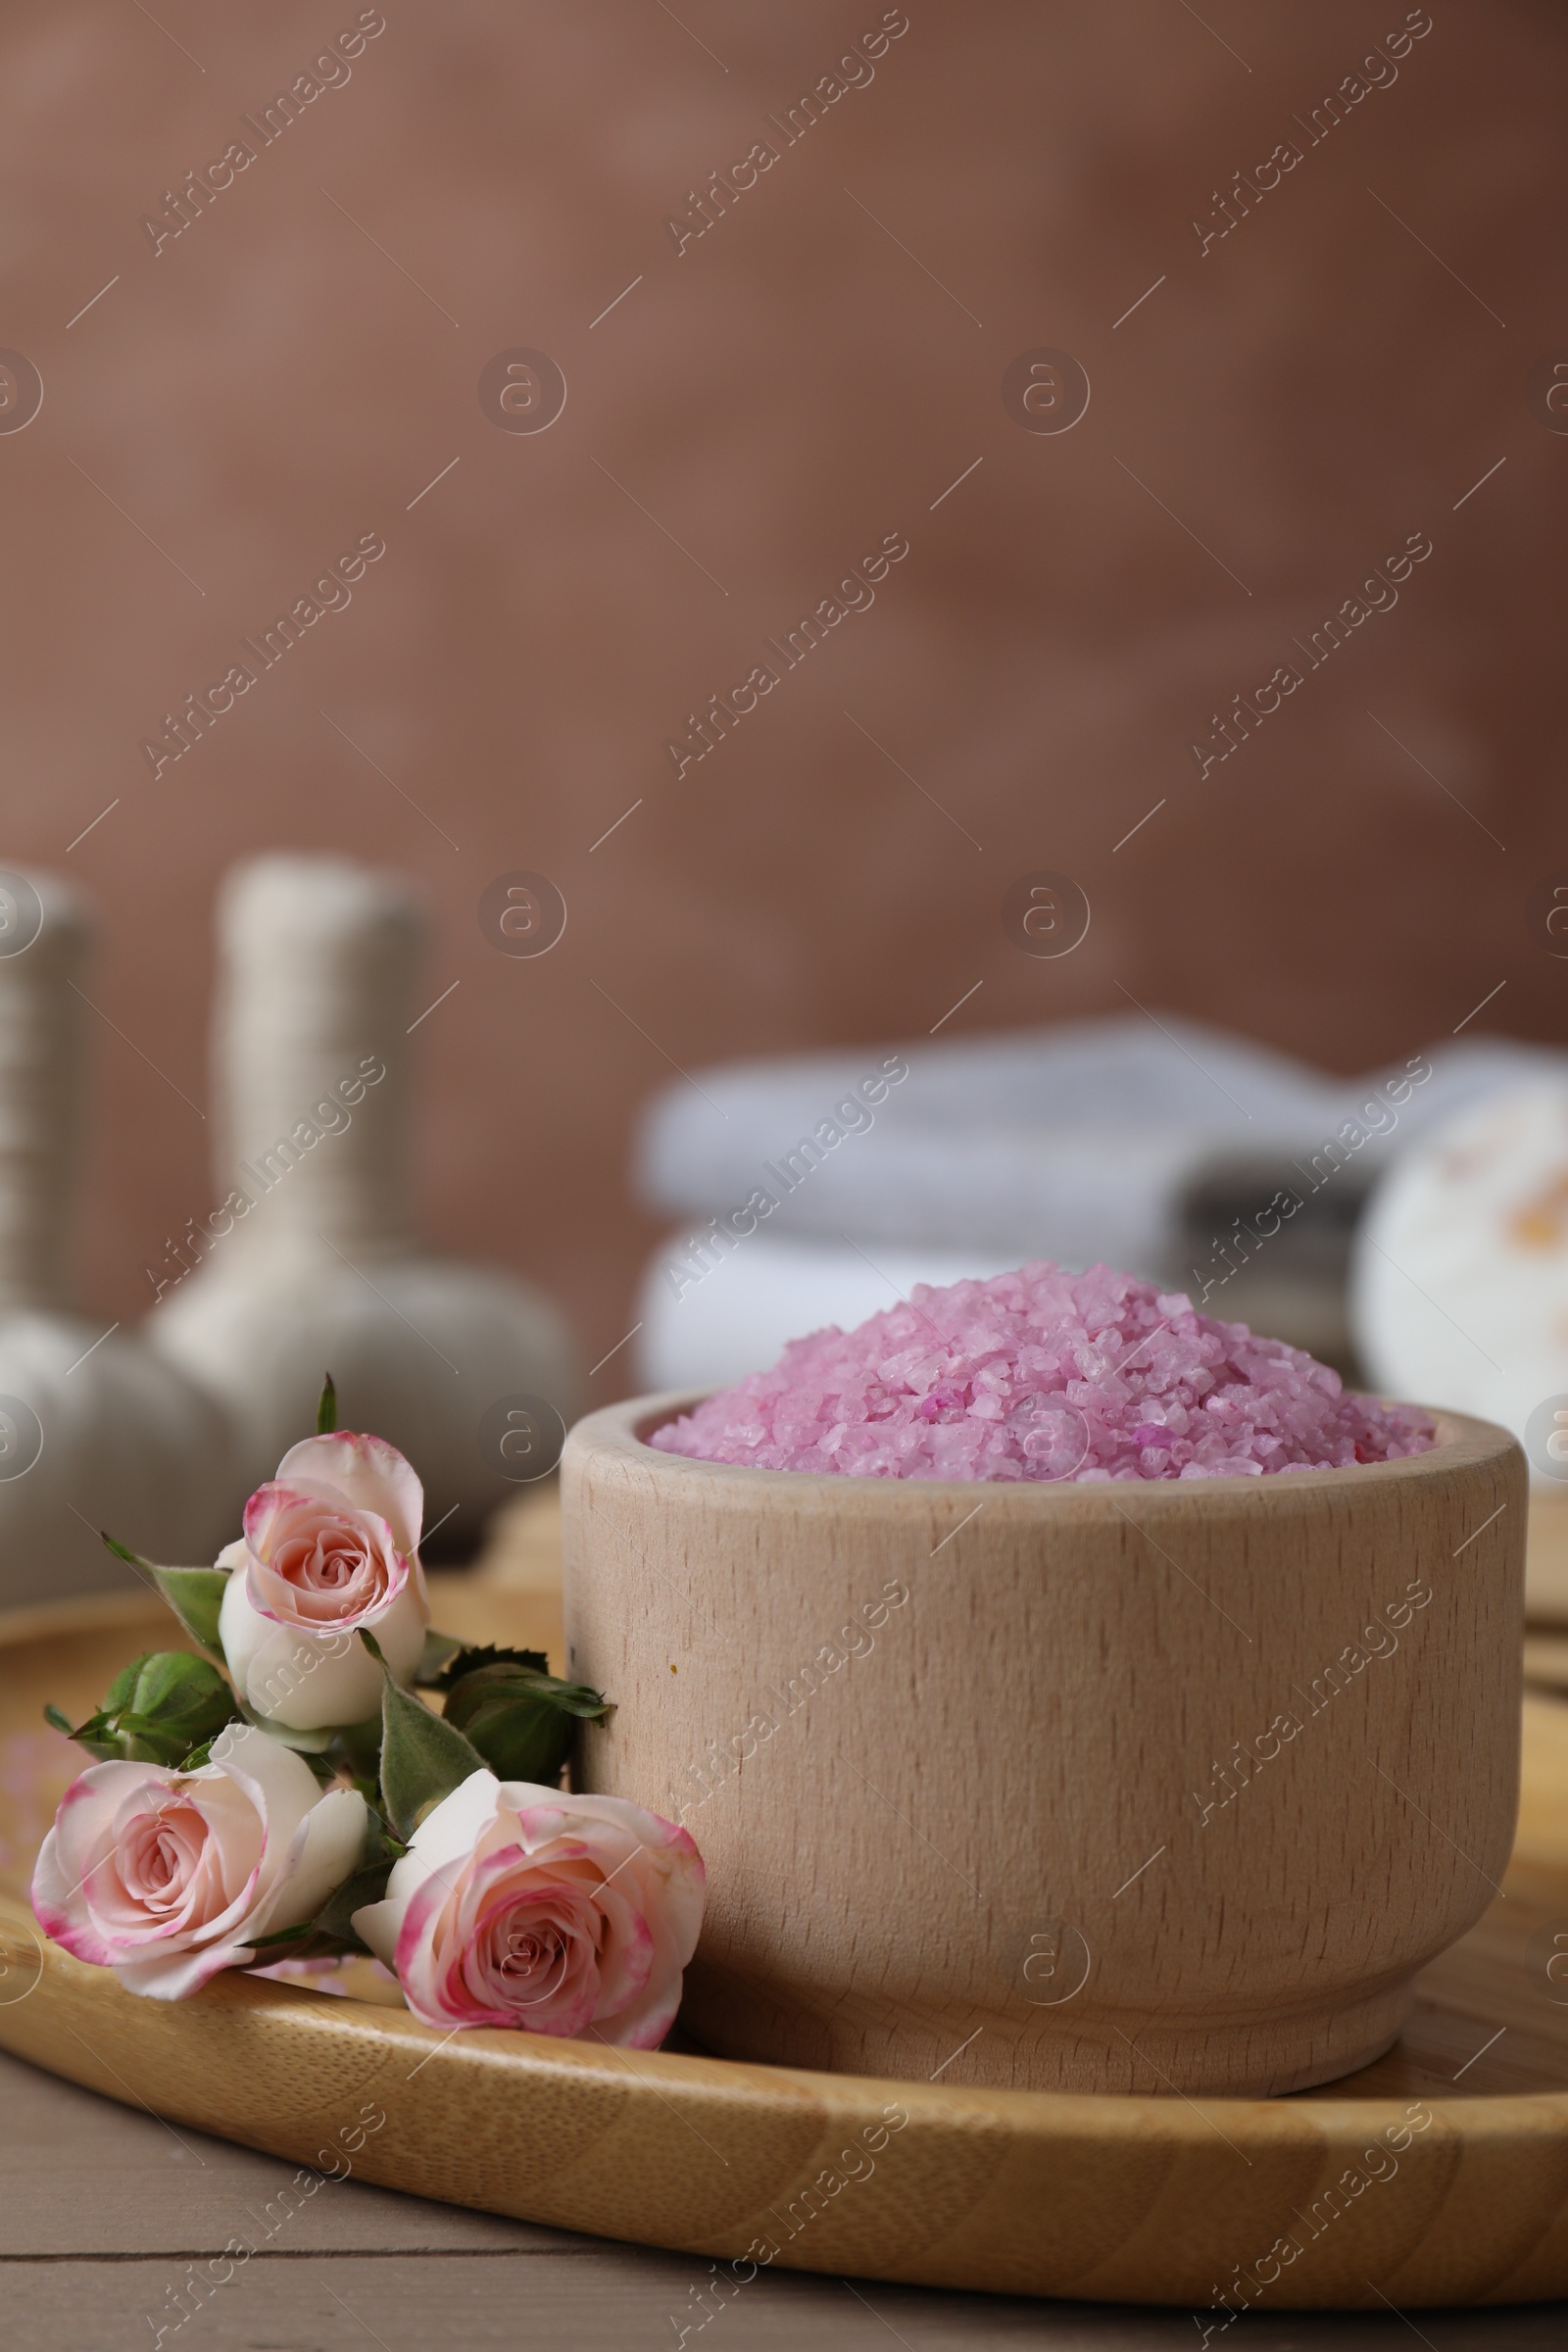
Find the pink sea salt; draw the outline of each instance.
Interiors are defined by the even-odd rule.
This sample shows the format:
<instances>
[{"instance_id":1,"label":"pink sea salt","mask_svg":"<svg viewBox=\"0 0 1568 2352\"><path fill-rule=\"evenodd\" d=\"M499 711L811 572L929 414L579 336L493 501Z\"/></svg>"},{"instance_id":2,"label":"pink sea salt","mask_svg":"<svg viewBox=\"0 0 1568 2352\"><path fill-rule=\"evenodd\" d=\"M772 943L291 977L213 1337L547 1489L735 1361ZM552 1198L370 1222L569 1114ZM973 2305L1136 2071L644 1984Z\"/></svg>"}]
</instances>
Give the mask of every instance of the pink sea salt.
<instances>
[{"instance_id":1,"label":"pink sea salt","mask_svg":"<svg viewBox=\"0 0 1568 2352\"><path fill-rule=\"evenodd\" d=\"M992 1279L915 1288L908 1301L877 1314L848 1334L833 1326L790 1344L773 1369L754 1374L654 1433L649 1443L669 1453L759 1468L890 1478L1098 1481L1251 1476L1388 1460L1427 1450L1436 1441L1432 1418L1416 1408L1346 1393L1338 1373L1297 1348L1196 1311L1189 1299L1102 1265L1073 1275L1048 1260Z\"/></svg>"}]
</instances>

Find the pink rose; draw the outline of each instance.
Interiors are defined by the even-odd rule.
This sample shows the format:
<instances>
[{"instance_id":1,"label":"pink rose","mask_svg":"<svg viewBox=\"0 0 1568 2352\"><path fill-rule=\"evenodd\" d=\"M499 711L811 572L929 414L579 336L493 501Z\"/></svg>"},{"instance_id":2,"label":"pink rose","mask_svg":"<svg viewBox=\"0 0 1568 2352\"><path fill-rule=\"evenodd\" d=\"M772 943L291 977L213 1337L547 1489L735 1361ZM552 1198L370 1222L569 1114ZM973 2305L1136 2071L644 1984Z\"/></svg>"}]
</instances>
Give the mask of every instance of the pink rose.
<instances>
[{"instance_id":1,"label":"pink rose","mask_svg":"<svg viewBox=\"0 0 1568 2352\"><path fill-rule=\"evenodd\" d=\"M303 1733L358 1723L379 1714L381 1670L355 1632L363 1625L372 1631L396 1679L409 1683L419 1660L429 1614L418 1551L423 1500L420 1481L400 1451L376 1437L342 1432L304 1440L286 1454L274 1479L252 1494L244 1514L244 1537L224 1548L217 1564L231 1571L220 1613L220 1639L238 1695L256 1718Z\"/></svg>"},{"instance_id":2,"label":"pink rose","mask_svg":"<svg viewBox=\"0 0 1568 2352\"><path fill-rule=\"evenodd\" d=\"M354 1928L398 1976L413 2013L432 2026L514 2028L564 2038L593 2034L610 2044L653 2049L663 2039L679 2007L683 1972L696 1945L704 1904L704 1866L688 1833L626 1801L498 1780L485 1769L472 1774L418 1824L408 1852L393 1867L386 1899L354 1913Z\"/></svg>"},{"instance_id":3,"label":"pink rose","mask_svg":"<svg viewBox=\"0 0 1568 2352\"><path fill-rule=\"evenodd\" d=\"M38 1857L31 1888L33 1909L46 1933L80 1960L113 1968L127 1989L165 1999L184 1998L220 1970L253 1961L257 1936L314 1918L328 1894L359 1867L365 1843L368 1808L357 1790L322 1789L308 1765L286 1746L252 1726L230 1726L213 1743L212 1762L189 1773L133 1761L103 1762L84 1770L68 1790Z\"/></svg>"}]
</instances>

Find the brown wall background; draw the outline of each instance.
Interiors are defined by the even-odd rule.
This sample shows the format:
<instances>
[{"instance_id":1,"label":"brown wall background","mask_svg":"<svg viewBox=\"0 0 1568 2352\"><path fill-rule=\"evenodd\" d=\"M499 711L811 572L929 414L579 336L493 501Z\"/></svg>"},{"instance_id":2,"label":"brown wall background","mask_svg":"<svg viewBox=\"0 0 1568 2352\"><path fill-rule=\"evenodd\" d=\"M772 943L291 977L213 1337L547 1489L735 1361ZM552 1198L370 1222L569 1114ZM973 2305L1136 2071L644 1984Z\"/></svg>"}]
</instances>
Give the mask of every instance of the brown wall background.
<instances>
[{"instance_id":1,"label":"brown wall background","mask_svg":"<svg viewBox=\"0 0 1568 2352\"><path fill-rule=\"evenodd\" d=\"M346 850L416 875L436 914L428 996L462 983L422 1027L421 1197L438 1240L536 1275L576 1316L591 1359L617 1339L650 1232L624 1188L631 1121L675 1063L925 1033L979 981L944 1036L1142 1004L1200 1015L1348 1071L1444 1036L1503 980L1480 1026L1559 1037L1568 966L1544 954L1531 900L1561 864L1562 439L1531 405L1532 369L1568 337L1562 291L1568 34L1547 6L1434 3L1430 33L1314 147L1294 127L1407 13L1397 5L965 4L908 0L908 30L710 232L678 254L664 221L882 18L880 6L794 2L384 5L385 31L187 229L155 254L139 220L300 74L356 9L21 1L8 13L0 89L6 297L1 338L42 372L42 412L0 443L6 531L1 862L64 869L97 897L104 918L82 1292L108 1315L141 1311L145 1264L208 1195L205 1053L214 884L235 856L277 845ZM714 755L676 781L662 743L891 530L911 553ZM137 745L367 530L388 553L191 754L154 778ZM1200 779L1188 745L1415 530L1434 554L1238 756ZM1084 947L1058 963L1019 956L1000 924L1006 884L1037 866L1074 874L1096 910ZM475 919L485 884L514 867L553 876L571 909L561 947L536 962L497 955ZM1007 362L1036 345L1069 350L1092 379L1089 413L1060 436L1020 430L999 392ZM568 379L565 413L537 436L499 431L475 396L484 363L513 345L547 351ZM1303 162L1203 255L1192 217L1291 136Z\"/></svg>"}]
</instances>

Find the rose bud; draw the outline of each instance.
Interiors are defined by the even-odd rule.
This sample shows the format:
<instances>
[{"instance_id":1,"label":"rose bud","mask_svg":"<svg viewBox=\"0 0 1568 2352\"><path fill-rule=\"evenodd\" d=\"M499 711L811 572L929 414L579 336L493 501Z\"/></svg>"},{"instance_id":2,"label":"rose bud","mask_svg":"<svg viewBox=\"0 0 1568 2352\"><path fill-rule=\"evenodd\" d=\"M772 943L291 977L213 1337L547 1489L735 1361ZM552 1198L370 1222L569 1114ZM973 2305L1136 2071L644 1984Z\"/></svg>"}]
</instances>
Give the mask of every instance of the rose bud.
<instances>
[{"instance_id":1,"label":"rose bud","mask_svg":"<svg viewBox=\"0 0 1568 2352\"><path fill-rule=\"evenodd\" d=\"M214 1664L189 1652L146 1653L122 1670L95 1714L70 1734L99 1759L128 1759L176 1766L235 1718L235 1702L227 1681Z\"/></svg>"},{"instance_id":2,"label":"rose bud","mask_svg":"<svg viewBox=\"0 0 1568 2352\"><path fill-rule=\"evenodd\" d=\"M209 1764L183 1774L150 1763L115 1761L89 1766L68 1789L39 1854L31 1888L34 1912L45 1932L81 1961L113 1968L127 1989L165 1999L183 1998L220 1970L253 1962L259 1937L313 1919L329 1893L358 1868L365 1847L368 1816L363 1796L345 1788L322 1791L307 1762L262 1731L240 1723L218 1735Z\"/></svg>"},{"instance_id":3,"label":"rose bud","mask_svg":"<svg viewBox=\"0 0 1568 2352\"><path fill-rule=\"evenodd\" d=\"M612 1710L598 1690L550 1676L543 1653L471 1650L461 1653L441 1679L440 1687L446 1690L445 1720L462 1731L499 1779L556 1786L570 1750L577 1721L601 1719Z\"/></svg>"},{"instance_id":4,"label":"rose bud","mask_svg":"<svg viewBox=\"0 0 1568 2352\"><path fill-rule=\"evenodd\" d=\"M304 1440L285 1455L274 1480L256 1492L245 1508L243 1537L221 1551L217 1565L231 1571L218 1621L224 1656L241 1699L254 1716L286 1732L309 1733L363 1723L379 1713L382 1674L356 1632L370 1628L396 1680L409 1684L419 1661L429 1613L418 1550L423 1502L421 1484L402 1453L376 1437L340 1432Z\"/></svg>"},{"instance_id":5,"label":"rose bud","mask_svg":"<svg viewBox=\"0 0 1568 2352\"><path fill-rule=\"evenodd\" d=\"M625 1800L497 1780L487 1769L473 1773L424 1817L390 1875L386 1898L353 1913L354 1930L398 1976L412 2012L432 2027L507 2027L564 2038L587 2035L616 2046L655 2048L664 2038L680 2005L683 1972L695 1948L703 1913L705 1873L697 1848L687 1832Z\"/></svg>"}]
</instances>

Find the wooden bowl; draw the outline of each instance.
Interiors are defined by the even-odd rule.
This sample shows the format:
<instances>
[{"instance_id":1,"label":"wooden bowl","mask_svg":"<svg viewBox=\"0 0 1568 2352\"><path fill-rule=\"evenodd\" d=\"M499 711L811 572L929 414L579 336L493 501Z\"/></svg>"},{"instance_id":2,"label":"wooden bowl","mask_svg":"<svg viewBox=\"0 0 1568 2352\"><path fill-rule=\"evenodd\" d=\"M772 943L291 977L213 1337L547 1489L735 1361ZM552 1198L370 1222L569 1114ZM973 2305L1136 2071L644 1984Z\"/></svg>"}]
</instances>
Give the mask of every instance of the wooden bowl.
<instances>
[{"instance_id":1,"label":"wooden bowl","mask_svg":"<svg viewBox=\"0 0 1568 2352\"><path fill-rule=\"evenodd\" d=\"M1395 1463L1251 1479L1132 1484L953 1484L765 1472L664 1454L644 1441L692 1397L623 1402L576 1425L562 1465L568 1671L607 1690L618 1710L584 1740L579 1785L633 1798L689 1827L709 1865L709 1912L682 2017L700 2044L724 2057L933 2081L963 2052L963 2081L1040 2089L1130 2091L1156 2076L1170 2092L1262 2097L1342 2077L1390 2047L1409 2012L1414 1975L1479 1919L1503 1874L1517 1806L1526 1470L1520 1447L1499 1427L1444 1414L1435 1449Z\"/></svg>"}]
</instances>

